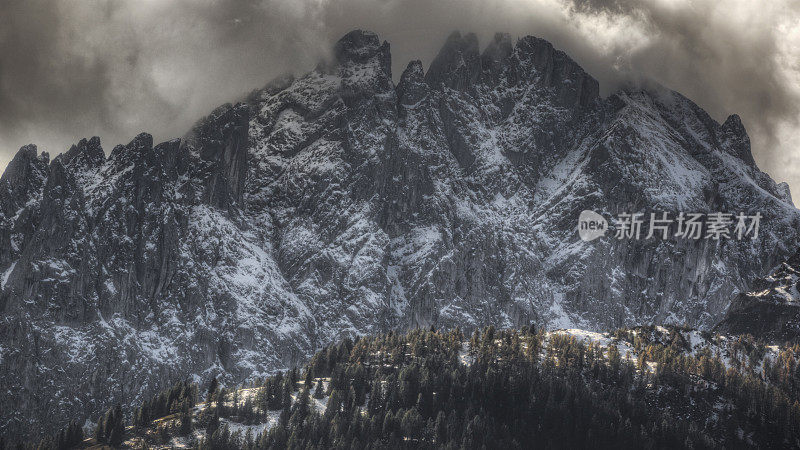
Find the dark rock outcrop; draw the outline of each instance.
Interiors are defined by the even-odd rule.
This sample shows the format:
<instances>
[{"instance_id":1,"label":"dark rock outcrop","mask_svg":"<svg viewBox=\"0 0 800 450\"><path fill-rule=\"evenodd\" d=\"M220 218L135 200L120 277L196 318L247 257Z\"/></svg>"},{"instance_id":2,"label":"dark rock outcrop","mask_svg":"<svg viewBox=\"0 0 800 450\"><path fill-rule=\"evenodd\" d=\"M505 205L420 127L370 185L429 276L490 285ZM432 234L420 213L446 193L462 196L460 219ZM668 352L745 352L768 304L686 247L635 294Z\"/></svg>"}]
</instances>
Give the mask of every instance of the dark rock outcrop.
<instances>
[{"instance_id":1,"label":"dark rock outcrop","mask_svg":"<svg viewBox=\"0 0 800 450\"><path fill-rule=\"evenodd\" d=\"M742 292L734 298L723 319L714 329L722 333L739 334L750 334L760 339L773 343L800 342L800 250L790 258L781 264L767 276L753 281L750 292Z\"/></svg>"}]
</instances>

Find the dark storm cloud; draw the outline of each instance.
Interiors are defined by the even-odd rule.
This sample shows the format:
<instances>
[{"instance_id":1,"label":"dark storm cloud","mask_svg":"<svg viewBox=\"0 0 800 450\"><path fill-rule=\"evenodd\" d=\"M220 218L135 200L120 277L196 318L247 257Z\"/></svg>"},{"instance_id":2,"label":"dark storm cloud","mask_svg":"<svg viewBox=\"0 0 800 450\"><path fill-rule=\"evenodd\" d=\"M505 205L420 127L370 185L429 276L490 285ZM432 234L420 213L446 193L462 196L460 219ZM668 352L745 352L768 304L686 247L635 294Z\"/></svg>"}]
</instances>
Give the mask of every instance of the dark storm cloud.
<instances>
[{"instance_id":1,"label":"dark storm cloud","mask_svg":"<svg viewBox=\"0 0 800 450\"><path fill-rule=\"evenodd\" d=\"M83 136L100 135L107 149L146 129L162 139L181 134L197 119L217 104L233 100L284 71L310 67L324 52L315 49L328 47L312 32L304 34L299 23L305 13L289 3L271 11L263 2L234 0L215 2L181 1L136 1L2 0L0 19L0 142L3 166L20 145L33 142L53 153L61 152Z\"/></svg>"},{"instance_id":2,"label":"dark storm cloud","mask_svg":"<svg viewBox=\"0 0 800 450\"><path fill-rule=\"evenodd\" d=\"M755 2L742 6L741 2L695 2L688 7L676 8L668 3L627 0L573 0L570 12L579 16L606 16L631 19L651 37L644 44L632 50L622 45L606 55L623 64L616 66L617 78L623 80L645 75L681 92L705 108L719 120L732 113L740 114L748 127L761 163L772 171L780 168L781 152L795 152L793 148L782 148L782 142L792 137L782 136L781 128L797 128L800 115L800 93L796 80L787 79L783 58L797 55L784 55L784 47L792 37L779 27L780 17L796 24L800 4L778 2L771 4Z\"/></svg>"},{"instance_id":3,"label":"dark storm cloud","mask_svg":"<svg viewBox=\"0 0 800 450\"><path fill-rule=\"evenodd\" d=\"M800 188L800 152L791 146L800 144L797 120L800 102L800 54L799 7L790 0L758 1L572 0L164 0L0 0L0 163L4 163L19 146L32 141L57 154L82 136L100 135L107 149L145 129L160 139L181 135L193 122L218 104L231 101L285 72L305 72L326 55L332 43L351 28L369 28L391 43L396 78L411 58L430 62L451 30L475 31L485 43L496 30L518 37L531 34L546 38L571 55L599 80L605 94L626 83L651 79L687 95L720 120L733 113L740 114L752 137L757 162L777 178Z\"/></svg>"},{"instance_id":4,"label":"dark storm cloud","mask_svg":"<svg viewBox=\"0 0 800 450\"><path fill-rule=\"evenodd\" d=\"M108 87L106 78L106 65L104 61L85 55L65 55L60 45L63 30L58 11L45 1L35 0L31 1L13 1L6 3L0 16L0 132L2 136L17 133L24 128L40 123L61 128L61 133L76 122L70 111L104 110L105 102L102 96ZM110 125L103 121L105 114L98 114L93 119L99 121L102 128Z\"/></svg>"}]
</instances>

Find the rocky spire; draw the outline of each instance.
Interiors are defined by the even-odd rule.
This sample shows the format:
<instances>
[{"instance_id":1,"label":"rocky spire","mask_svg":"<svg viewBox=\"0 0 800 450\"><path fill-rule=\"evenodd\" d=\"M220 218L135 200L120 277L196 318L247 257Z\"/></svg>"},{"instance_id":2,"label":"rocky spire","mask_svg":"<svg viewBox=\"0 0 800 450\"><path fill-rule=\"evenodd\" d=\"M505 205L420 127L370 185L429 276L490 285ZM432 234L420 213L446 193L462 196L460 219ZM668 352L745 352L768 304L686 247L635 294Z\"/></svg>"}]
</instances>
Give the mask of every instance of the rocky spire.
<instances>
[{"instance_id":1,"label":"rocky spire","mask_svg":"<svg viewBox=\"0 0 800 450\"><path fill-rule=\"evenodd\" d=\"M755 164L751 151L751 145L749 137L738 115L734 114L728 117L721 127L722 135L720 139L724 147L732 154L753 167Z\"/></svg>"},{"instance_id":2,"label":"rocky spire","mask_svg":"<svg viewBox=\"0 0 800 450\"><path fill-rule=\"evenodd\" d=\"M563 106L587 106L599 97L599 83L582 69L578 64L562 51L557 50L546 40L531 36L526 36L518 41L514 53L516 60L512 63L516 72L516 82L537 83L545 87L554 89L558 103Z\"/></svg>"},{"instance_id":3,"label":"rocky spire","mask_svg":"<svg viewBox=\"0 0 800 450\"><path fill-rule=\"evenodd\" d=\"M508 59L511 55L513 51L513 46L510 35L506 33L496 33L494 37L482 54L481 61L482 68L486 76L495 79L499 76L505 66Z\"/></svg>"},{"instance_id":4,"label":"rocky spire","mask_svg":"<svg viewBox=\"0 0 800 450\"><path fill-rule=\"evenodd\" d=\"M57 156L53 161L60 161L65 167L86 168L92 168L101 165L105 159L105 155L101 145L99 137L95 136L90 139L82 139L76 144L71 147L68 151Z\"/></svg>"},{"instance_id":5,"label":"rocky spire","mask_svg":"<svg viewBox=\"0 0 800 450\"><path fill-rule=\"evenodd\" d=\"M358 63L364 63L377 55L379 58L381 68L391 79L391 59L388 42L381 42L377 34L371 31L359 30L355 30L348 33L337 42L334 47L334 53L336 60L339 64L345 64L349 62Z\"/></svg>"},{"instance_id":6,"label":"rocky spire","mask_svg":"<svg viewBox=\"0 0 800 450\"><path fill-rule=\"evenodd\" d=\"M204 201L211 205L226 209L234 203L241 203L243 199L244 184L246 179L249 117L248 107L243 104L232 105L228 104L218 108L209 116L198 124L187 138L187 145L195 151L201 160L207 163L198 175L204 179L205 185Z\"/></svg>"},{"instance_id":7,"label":"rocky spire","mask_svg":"<svg viewBox=\"0 0 800 450\"><path fill-rule=\"evenodd\" d=\"M432 63L425 77L426 82L433 87L442 85L459 90L464 90L471 86L480 76L481 68L477 37L473 32L462 36L457 30L449 36L444 45Z\"/></svg>"},{"instance_id":8,"label":"rocky spire","mask_svg":"<svg viewBox=\"0 0 800 450\"><path fill-rule=\"evenodd\" d=\"M134 163L153 149L153 140L152 135L145 133L141 133L135 137L126 145L118 145L113 148L109 157L110 162L117 168L122 168Z\"/></svg>"},{"instance_id":9,"label":"rocky spire","mask_svg":"<svg viewBox=\"0 0 800 450\"><path fill-rule=\"evenodd\" d=\"M7 217L13 216L19 208L25 204L33 193L40 191L46 178L49 156L45 151L37 156L37 146L30 144L20 148L0 178L0 211Z\"/></svg>"},{"instance_id":10,"label":"rocky spire","mask_svg":"<svg viewBox=\"0 0 800 450\"><path fill-rule=\"evenodd\" d=\"M424 79L424 72L421 61L416 60L409 62L403 73L397 86L397 94L400 105L411 106L422 100L428 94L428 87Z\"/></svg>"}]
</instances>

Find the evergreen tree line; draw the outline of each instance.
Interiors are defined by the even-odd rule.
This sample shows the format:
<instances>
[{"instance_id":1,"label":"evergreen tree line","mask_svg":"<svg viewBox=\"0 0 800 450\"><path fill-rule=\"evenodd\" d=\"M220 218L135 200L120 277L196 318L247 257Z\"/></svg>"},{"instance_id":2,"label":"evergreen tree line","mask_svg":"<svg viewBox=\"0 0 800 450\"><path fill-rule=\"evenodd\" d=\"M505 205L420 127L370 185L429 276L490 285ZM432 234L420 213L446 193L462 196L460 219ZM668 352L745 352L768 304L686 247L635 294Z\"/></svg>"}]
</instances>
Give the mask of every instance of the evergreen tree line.
<instances>
[{"instance_id":1,"label":"evergreen tree line","mask_svg":"<svg viewBox=\"0 0 800 450\"><path fill-rule=\"evenodd\" d=\"M34 448L42 450L65 450L82 447L84 439L83 429L78 423L73 421L65 427L60 429L54 436L43 439L35 446L27 445L21 443L16 446L16 449L21 450L29 448ZM4 439L0 436L0 450L5 450L7 447Z\"/></svg>"},{"instance_id":2,"label":"evergreen tree line","mask_svg":"<svg viewBox=\"0 0 800 450\"><path fill-rule=\"evenodd\" d=\"M390 333L368 338L346 339L317 353L301 372L297 368L254 382L248 390L223 388L212 378L199 413L191 414L197 398L197 386L183 381L142 404L133 414L133 425L139 433L154 429L165 444L175 435L190 436L194 429L204 430L204 437L193 444L196 449L339 448L679 448L800 447L800 347L783 347L776 357L766 357L765 347L748 336L736 339L725 363L709 350L694 352L677 327L660 336L652 327L618 331L614 337L635 349L633 361L621 354L615 343L602 346L563 334L546 334L532 327L499 331L489 326L466 337L459 331L414 330L405 334ZM117 406L100 419L96 441L117 446L120 438L115 432L123 417ZM270 423L267 430L259 434L232 432L227 422L247 424ZM171 425L153 420L169 417Z\"/></svg>"},{"instance_id":3,"label":"evergreen tree line","mask_svg":"<svg viewBox=\"0 0 800 450\"><path fill-rule=\"evenodd\" d=\"M119 446L125 439L125 426L124 417L120 403L113 408L109 409L105 415L99 418L95 429L94 438L95 442L101 444L108 444L114 446Z\"/></svg>"},{"instance_id":4,"label":"evergreen tree line","mask_svg":"<svg viewBox=\"0 0 800 450\"><path fill-rule=\"evenodd\" d=\"M262 412L280 410L278 424L258 437L240 436L221 426L197 447L208 448L515 448L535 446L545 448L704 448L749 446L739 431L759 445L780 447L798 445L797 397L782 385L731 369L726 371L718 357L705 354L694 357L679 349L687 344L678 340L663 345L641 339L636 345L640 358L633 363L623 359L615 345L605 348L564 335L552 334L542 355L544 335L532 329L497 332L491 327L474 333L464 347L461 332L413 331L406 335L393 334L344 342L317 353L308 365L301 387L295 382L297 376L280 374L264 381L259 400L244 407ZM323 390L322 378L330 378L326 411L320 415L310 406L311 390L318 399ZM705 422L717 402L730 404L721 412L728 416L713 423ZM286 401L286 395L299 389L296 402ZM655 362L656 372L650 372L648 362ZM686 405L701 405L696 412Z\"/></svg>"},{"instance_id":5,"label":"evergreen tree line","mask_svg":"<svg viewBox=\"0 0 800 450\"><path fill-rule=\"evenodd\" d=\"M197 388L196 384L185 381L180 381L168 389L154 396L139 407L134 410L132 420L134 427L141 428L149 426L153 421L173 414L190 415L190 410L195 406L197 397Z\"/></svg>"}]
</instances>

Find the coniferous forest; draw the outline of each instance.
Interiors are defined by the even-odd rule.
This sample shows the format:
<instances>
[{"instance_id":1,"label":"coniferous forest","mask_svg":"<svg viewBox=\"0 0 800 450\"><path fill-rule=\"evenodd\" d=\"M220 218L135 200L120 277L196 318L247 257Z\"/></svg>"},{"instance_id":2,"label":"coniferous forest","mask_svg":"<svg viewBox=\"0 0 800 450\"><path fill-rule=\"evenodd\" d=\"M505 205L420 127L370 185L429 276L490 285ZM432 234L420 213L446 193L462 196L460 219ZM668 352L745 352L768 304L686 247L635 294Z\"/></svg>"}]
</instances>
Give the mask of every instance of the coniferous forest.
<instances>
[{"instance_id":1,"label":"coniferous forest","mask_svg":"<svg viewBox=\"0 0 800 450\"><path fill-rule=\"evenodd\" d=\"M76 423L69 424L52 438L38 443L18 444L20 448L63 449L104 445L135 448L188 447L201 449L276 448L309 449L416 448L788 448L800 446L800 345L768 348L750 337L727 338L705 334L710 342L726 342L724 355L711 346L695 352L687 338L689 329L649 327L618 331L599 342L557 332L546 333L532 328L499 331L489 327L466 336L460 331L417 330L406 333L348 339L319 351L304 368L289 370L244 386L224 387L214 377L202 386L182 381L126 414L118 406L99 418L93 435L85 435Z\"/></svg>"}]
</instances>

